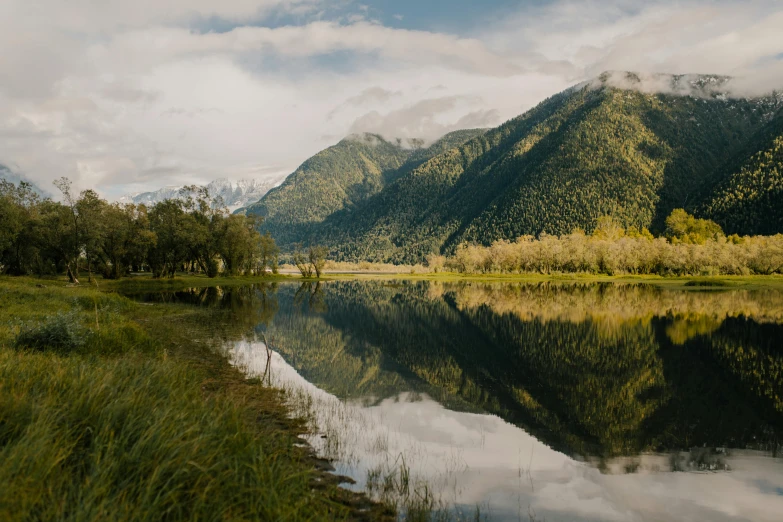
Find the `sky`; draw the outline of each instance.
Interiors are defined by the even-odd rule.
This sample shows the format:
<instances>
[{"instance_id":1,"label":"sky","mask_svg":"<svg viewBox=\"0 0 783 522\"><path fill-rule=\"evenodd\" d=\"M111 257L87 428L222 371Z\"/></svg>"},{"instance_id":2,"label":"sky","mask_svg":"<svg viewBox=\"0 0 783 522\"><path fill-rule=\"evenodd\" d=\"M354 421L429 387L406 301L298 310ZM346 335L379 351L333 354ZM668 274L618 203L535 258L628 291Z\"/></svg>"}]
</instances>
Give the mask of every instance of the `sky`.
<instances>
[{"instance_id":1,"label":"sky","mask_svg":"<svg viewBox=\"0 0 783 522\"><path fill-rule=\"evenodd\" d=\"M78 189L92 188L110 200L129 193L217 179L265 179L291 173L303 160L354 132L374 132L389 137L433 139L453 129L498 125L573 84L592 79L605 70L629 70L644 73L713 73L740 77L744 89L761 92L783 86L783 0L651 1L610 0L579 2L563 0L363 0L1 0L0 13L0 163L49 190L54 179L67 175Z\"/></svg>"}]
</instances>

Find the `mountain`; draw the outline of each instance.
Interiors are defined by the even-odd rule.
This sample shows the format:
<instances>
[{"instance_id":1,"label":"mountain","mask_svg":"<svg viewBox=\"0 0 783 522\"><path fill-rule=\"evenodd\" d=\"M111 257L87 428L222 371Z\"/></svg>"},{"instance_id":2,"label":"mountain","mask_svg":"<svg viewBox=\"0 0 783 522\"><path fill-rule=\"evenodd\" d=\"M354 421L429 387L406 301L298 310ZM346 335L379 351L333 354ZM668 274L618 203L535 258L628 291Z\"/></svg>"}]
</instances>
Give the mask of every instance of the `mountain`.
<instances>
[{"instance_id":1,"label":"mountain","mask_svg":"<svg viewBox=\"0 0 783 522\"><path fill-rule=\"evenodd\" d=\"M716 76L656 77L658 85L668 85L669 94L641 92L641 78L630 73L622 79L627 88L617 87L617 75L604 75L595 81L577 86L546 100L526 113L455 148L439 154L393 182L358 208L333 214L307 239L328 244L337 258L419 263L431 252L448 252L464 241L488 244L499 239L513 240L521 235L566 234L577 228L590 232L599 216L611 214L626 226L647 227L661 232L666 216L675 208L684 207L695 211L724 179L726 166L760 143L760 132L781 119L781 96L734 100L718 90L728 80Z\"/></svg>"},{"instance_id":2,"label":"mountain","mask_svg":"<svg viewBox=\"0 0 783 522\"><path fill-rule=\"evenodd\" d=\"M400 141L389 141L378 135L368 134L352 135L307 160L278 187L272 190L260 201L240 211L264 217L263 229L270 231L281 245L288 246L312 235L326 218L337 212L350 210L360 206L369 198L425 162L432 157L483 133L483 129L457 131L447 135L428 147L418 140Z\"/></svg>"},{"instance_id":3,"label":"mountain","mask_svg":"<svg viewBox=\"0 0 783 522\"><path fill-rule=\"evenodd\" d=\"M755 138L744 154L740 155L740 163L732 168L727 177L707 199L706 203L699 209L701 213L708 216L720 224L727 233L738 233L743 235L752 233L769 235L783 232L783 117L778 117Z\"/></svg>"},{"instance_id":4,"label":"mountain","mask_svg":"<svg viewBox=\"0 0 783 522\"><path fill-rule=\"evenodd\" d=\"M232 181L225 179L219 179L209 183L206 187L212 197L221 197L224 205L233 211L248 204L259 200L271 189L281 181L277 179L264 181L254 180L246 180ZM119 201L123 203L130 203L152 205L161 201L179 197L182 186L168 186L155 191L139 193L121 197Z\"/></svg>"},{"instance_id":5,"label":"mountain","mask_svg":"<svg viewBox=\"0 0 783 522\"><path fill-rule=\"evenodd\" d=\"M0 164L0 180L4 180L14 184L18 184L19 182L24 181L30 184L34 192L43 197L47 197L51 195L24 177L14 173L13 171L4 165Z\"/></svg>"},{"instance_id":6,"label":"mountain","mask_svg":"<svg viewBox=\"0 0 783 522\"><path fill-rule=\"evenodd\" d=\"M713 75L650 75L610 72L553 96L527 112L494 129L451 134L430 147L410 150L372 135L349 138L310 159L282 184L246 211L266 216L265 226L286 250L296 242L326 244L337 259L419 263L430 253L450 253L462 242L489 244L499 239L514 240L522 235L565 234L578 228L590 232L600 216L612 215L625 226L645 227L662 233L665 219L674 208L684 208L698 215L717 219L728 230L745 234L783 232L783 220L762 222L760 215L779 215L780 138L783 134L783 95L778 93L756 98L740 98L730 95L731 78Z\"/></svg>"}]
</instances>

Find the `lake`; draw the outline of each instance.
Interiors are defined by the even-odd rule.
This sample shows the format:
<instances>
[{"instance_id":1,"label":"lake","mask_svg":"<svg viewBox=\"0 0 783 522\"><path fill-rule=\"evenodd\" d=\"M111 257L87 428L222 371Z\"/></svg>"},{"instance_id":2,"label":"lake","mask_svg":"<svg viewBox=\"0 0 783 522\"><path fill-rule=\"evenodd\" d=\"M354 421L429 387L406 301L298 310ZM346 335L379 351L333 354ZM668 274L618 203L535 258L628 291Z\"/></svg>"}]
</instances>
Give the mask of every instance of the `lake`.
<instances>
[{"instance_id":1,"label":"lake","mask_svg":"<svg viewBox=\"0 0 783 522\"><path fill-rule=\"evenodd\" d=\"M226 336L222 346L231 360L250 375L285 389L296 413L311 418L313 433L307 440L321 456L332 460L337 474L353 479L346 486L415 514L420 509L455 520L638 521L701 520L781 521L783 504L783 291L774 289L730 290L721 289L675 290L644 284L513 283L349 281L345 282L260 284L233 288L211 288L142 296L146 300L178 301L221 309L242 335Z\"/></svg>"}]
</instances>

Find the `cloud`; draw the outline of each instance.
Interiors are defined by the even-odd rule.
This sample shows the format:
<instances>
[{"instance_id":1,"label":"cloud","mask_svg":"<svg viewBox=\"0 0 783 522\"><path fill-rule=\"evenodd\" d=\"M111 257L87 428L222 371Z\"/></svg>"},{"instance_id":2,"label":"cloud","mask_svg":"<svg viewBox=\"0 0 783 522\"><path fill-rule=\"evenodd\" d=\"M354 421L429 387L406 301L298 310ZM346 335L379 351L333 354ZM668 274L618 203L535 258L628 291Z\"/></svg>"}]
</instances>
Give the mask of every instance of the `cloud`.
<instances>
[{"instance_id":1,"label":"cloud","mask_svg":"<svg viewBox=\"0 0 783 522\"><path fill-rule=\"evenodd\" d=\"M378 86L366 89L357 95L349 98L344 102L345 105L358 106L373 102L385 102L389 100L393 97L401 94L398 90L396 93Z\"/></svg>"},{"instance_id":2,"label":"cloud","mask_svg":"<svg viewBox=\"0 0 783 522\"><path fill-rule=\"evenodd\" d=\"M716 2L694 1L675 2L661 0L639 4L621 0L597 2L559 2L524 11L518 17L509 19L501 29L495 28L495 35L478 36L495 51L502 54L506 49L527 48L529 67L548 74L560 74L574 80L594 78L605 71L636 71L649 75L655 73L686 74L717 74L737 77L749 94L760 94L783 86L783 69L771 70L767 59L783 51L783 39L779 36L783 21L783 4L777 0L725 1Z\"/></svg>"},{"instance_id":3,"label":"cloud","mask_svg":"<svg viewBox=\"0 0 783 522\"><path fill-rule=\"evenodd\" d=\"M418 138L431 142L449 132L459 129L491 126L499 123L499 113L495 110L474 110L464 115L464 107L481 105L483 100L462 96L450 96L446 97L426 99L405 107L382 114L377 111L368 112L355 120L350 128L350 133L375 133L390 139L397 138L409 139ZM458 119L452 118L455 113L462 114Z\"/></svg>"},{"instance_id":4,"label":"cloud","mask_svg":"<svg viewBox=\"0 0 783 522\"><path fill-rule=\"evenodd\" d=\"M107 41L98 42L87 50L90 60L104 71L111 71L117 68L141 70L152 68L166 62L201 55L235 55L241 53L259 53L291 59L313 57L342 52L371 54L378 58L427 65L437 64L470 73L493 76L510 76L524 72L525 68L505 57L491 51L480 40L430 32L388 28L365 20L345 25L332 22L316 21L302 26L264 27L239 27L223 33L196 33L184 28L162 27L124 32ZM113 58L118 55L126 57L124 63L119 63Z\"/></svg>"},{"instance_id":5,"label":"cloud","mask_svg":"<svg viewBox=\"0 0 783 522\"><path fill-rule=\"evenodd\" d=\"M368 88L354 96L349 97L342 103L331 111L326 119L331 119L343 109L354 107L359 107L373 103L383 103L387 102L393 98L402 94L400 91L393 92L378 86Z\"/></svg>"},{"instance_id":6,"label":"cloud","mask_svg":"<svg viewBox=\"0 0 783 522\"><path fill-rule=\"evenodd\" d=\"M7 0L0 7L0 99L0 163L13 165L44 187L61 174L71 176L79 188L93 187L108 195L166 185L209 182L213 178L293 170L302 160L351 132L372 131L391 137L422 137L429 140L456 128L492 125L517 115L547 96L609 70L638 70L648 86L660 81L659 73L711 73L740 76L731 82L734 92L753 93L783 84L782 38L783 5L772 0L673 1L659 0L641 4L627 0L537 3L490 19L475 20L475 27L456 33L406 29L407 16L390 27L368 19L384 13L341 0L175 0L105 1ZM427 27L427 20L416 20L417 27ZM444 26L431 19L429 27Z\"/></svg>"},{"instance_id":7,"label":"cloud","mask_svg":"<svg viewBox=\"0 0 783 522\"><path fill-rule=\"evenodd\" d=\"M123 82L116 81L103 86L100 92L106 99L120 103L126 103L130 104L141 103L151 103L156 101L162 94L158 91L151 91L133 87Z\"/></svg>"},{"instance_id":8,"label":"cloud","mask_svg":"<svg viewBox=\"0 0 783 522\"><path fill-rule=\"evenodd\" d=\"M130 2L123 0L71 0L64 2L57 0L38 0L34 3L23 0L6 0L0 8L0 15L11 24L38 27L45 25L54 26L61 30L82 33L103 33L160 24L177 24L203 17L217 17L237 22L251 20L276 10L300 11L304 6L312 7L322 3L318 0L225 0L218 2L211 0L137 0Z\"/></svg>"}]
</instances>

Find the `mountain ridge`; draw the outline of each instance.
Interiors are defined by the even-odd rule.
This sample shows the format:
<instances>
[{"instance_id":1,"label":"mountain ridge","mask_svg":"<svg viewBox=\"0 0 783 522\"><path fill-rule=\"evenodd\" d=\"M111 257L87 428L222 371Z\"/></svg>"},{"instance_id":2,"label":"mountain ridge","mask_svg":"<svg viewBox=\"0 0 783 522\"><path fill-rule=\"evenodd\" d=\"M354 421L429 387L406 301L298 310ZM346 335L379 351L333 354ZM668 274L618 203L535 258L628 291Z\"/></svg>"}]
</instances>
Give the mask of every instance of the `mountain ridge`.
<instances>
[{"instance_id":1,"label":"mountain ridge","mask_svg":"<svg viewBox=\"0 0 783 522\"><path fill-rule=\"evenodd\" d=\"M332 226L320 231L340 258L403 262L421 261L429 253L448 251L463 241L487 244L498 239L514 239L520 235L565 234L578 227L589 231L600 215L613 215L627 226L647 227L662 231L664 218L675 207L696 207L690 198L721 181L712 176L743 147L742 136L754 136L768 121L780 117L781 98L729 99L716 94L713 99L678 95L654 94L588 84L576 86L547 99L538 106L456 149L445 153L388 188L347 220L338 213L325 221Z\"/></svg>"},{"instance_id":2,"label":"mountain ridge","mask_svg":"<svg viewBox=\"0 0 783 522\"><path fill-rule=\"evenodd\" d=\"M311 157L284 179L266 181L217 179L205 186L213 197L220 197L231 211L262 216L261 232L271 232L285 253L300 244L325 244L337 260L421 263L431 254L450 254L462 243L488 245L499 240L513 241L522 236L563 235L578 229L590 233L601 216L611 216L622 226L662 233L667 215L681 207L699 217L714 219L728 232L742 235L783 233L783 91L773 91L761 97L740 96L733 90L734 78L716 75L650 75L611 71L549 97L531 109L492 129L468 129L452 132L425 146L422 140L389 139L370 133L352 134ZM152 204L180 196L181 187L170 186L122 197L119 202ZM0 177L20 178L0 165Z\"/></svg>"},{"instance_id":3,"label":"mountain ridge","mask_svg":"<svg viewBox=\"0 0 783 522\"><path fill-rule=\"evenodd\" d=\"M419 140L404 142L400 140L388 140L379 135L369 133L352 135L308 159L299 167L278 187L271 191L258 202L238 211L263 216L262 230L270 232L281 245L291 246L318 228L328 216L360 207L365 201L430 158L453 146L483 133L485 129L468 129L447 134L426 147Z\"/></svg>"},{"instance_id":4,"label":"mountain ridge","mask_svg":"<svg viewBox=\"0 0 783 522\"><path fill-rule=\"evenodd\" d=\"M322 211L308 224L290 222L282 235L273 219L264 224L286 250L298 243L320 243L328 245L337 259L394 262L422 262L431 253L450 253L462 242L485 244L543 233L561 235L578 228L590 232L600 216L611 215L623 225L663 232L665 218L675 208L685 208L704 217L719 217L704 204L752 156L770 142L768 129L783 121L783 93L776 91L761 97L742 97L730 93L733 78L715 75L647 75L607 72L595 79L569 88L496 128L446 141L417 160L387 172L363 197L341 203ZM285 212L297 212L297 186L286 180L290 194ZM327 169L311 172L315 186L335 174ZM263 210L272 192L248 210ZM754 227L745 227L738 232L754 234Z\"/></svg>"},{"instance_id":5,"label":"mountain ridge","mask_svg":"<svg viewBox=\"0 0 783 522\"><path fill-rule=\"evenodd\" d=\"M218 178L203 187L207 188L211 197L221 197L225 206L232 212L252 202L260 199L271 189L282 182L282 178L275 178L270 180L244 179L233 181L223 178ZM120 197L117 202L152 205L167 199L175 199L180 197L180 191L184 186L166 186L154 191L140 192Z\"/></svg>"}]
</instances>

